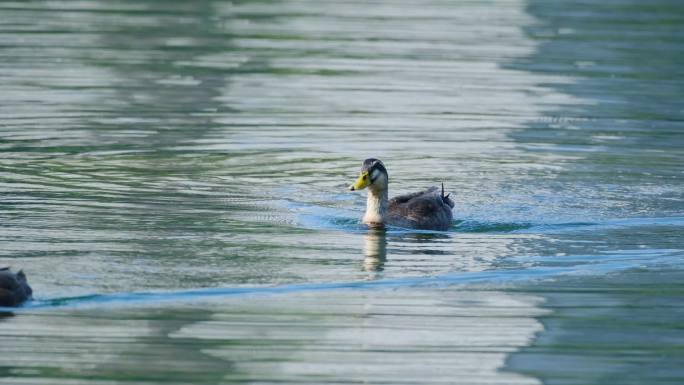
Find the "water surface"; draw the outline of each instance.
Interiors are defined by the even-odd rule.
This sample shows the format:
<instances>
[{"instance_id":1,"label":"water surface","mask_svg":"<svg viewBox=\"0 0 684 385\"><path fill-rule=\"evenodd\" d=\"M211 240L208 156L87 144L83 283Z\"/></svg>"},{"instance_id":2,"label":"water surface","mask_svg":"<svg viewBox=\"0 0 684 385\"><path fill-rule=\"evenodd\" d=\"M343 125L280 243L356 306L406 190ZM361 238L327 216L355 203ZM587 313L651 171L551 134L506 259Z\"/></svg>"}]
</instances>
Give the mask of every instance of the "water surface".
<instances>
[{"instance_id":1,"label":"water surface","mask_svg":"<svg viewBox=\"0 0 684 385\"><path fill-rule=\"evenodd\" d=\"M37 297L31 305L0 318L0 383L54 384L97 383L450 383L517 384L622 383L677 384L684 378L681 324L684 151L682 61L684 10L677 1L602 3L498 0L490 2L317 2L313 1L9 2L0 3L0 86L0 263L26 270ZM365 203L364 194L346 192L364 157L382 158L389 170L391 196L444 182L456 201L454 224L447 233L392 229L385 233L368 232L359 222Z\"/></svg>"}]
</instances>

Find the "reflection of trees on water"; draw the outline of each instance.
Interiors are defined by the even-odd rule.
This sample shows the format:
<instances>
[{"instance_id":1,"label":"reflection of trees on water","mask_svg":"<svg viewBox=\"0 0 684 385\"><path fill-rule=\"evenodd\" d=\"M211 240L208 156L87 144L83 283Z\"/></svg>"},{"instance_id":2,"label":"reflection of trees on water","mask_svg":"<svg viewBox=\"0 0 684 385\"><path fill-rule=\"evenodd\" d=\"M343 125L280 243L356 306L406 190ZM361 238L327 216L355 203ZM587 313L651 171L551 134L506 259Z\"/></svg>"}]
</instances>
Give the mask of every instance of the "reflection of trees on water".
<instances>
[{"instance_id":1,"label":"reflection of trees on water","mask_svg":"<svg viewBox=\"0 0 684 385\"><path fill-rule=\"evenodd\" d=\"M569 215L584 218L660 217L678 213L682 202L680 155L684 140L672 133L679 130L684 113L680 106L684 83L675 80L681 73L681 38L675 30L681 30L683 10L681 2L666 0L640 2L628 0L611 2L609 7L595 2L529 0L525 11L538 21L524 29L530 38L538 42L533 54L510 63L506 67L549 78L543 85L555 93L567 95L578 103L548 104L548 109L524 128L512 131L510 137L540 164L561 154L566 160L554 164L558 169L534 180L535 193L548 202L559 202L553 218ZM680 324L669 320L672 309L678 308L667 293L681 290L672 271L651 271L645 267L639 271L566 279L535 285L532 290L545 298L545 306L554 312L542 319L544 330L530 346L515 353L508 359L508 368L534 374L545 383L575 382L580 383L656 383L682 377L681 355L661 353L675 349L670 343ZM668 233L644 226L637 235L632 228L590 232L547 235L541 238L518 241L516 246L531 255L598 256L610 267L610 255L620 255L627 249L631 260L649 254L648 243L667 249L681 247ZM648 322L659 319L657 334ZM635 345L639 347L638 358L633 357ZM640 244L644 247L637 252L630 250Z\"/></svg>"},{"instance_id":2,"label":"reflection of trees on water","mask_svg":"<svg viewBox=\"0 0 684 385\"><path fill-rule=\"evenodd\" d=\"M151 282L164 287L170 279L173 286L181 282L191 287L203 287L221 280L225 272L213 271L202 256L188 255L194 244L186 238L198 231L207 235L196 242L206 242L214 234L222 234L225 230L223 215L228 208L224 200L192 193L193 184L230 194L224 187L209 180L217 162L206 159L215 155L219 159L226 154L197 147L199 143L210 143L213 137L229 140L214 132L222 127L216 121L217 117L233 112L221 99L232 77L242 69L221 67L221 57L237 51L231 35L224 27L229 16L222 17L215 1L165 1L144 3L144 11L118 14L96 15L106 20L97 41L105 57L93 59L113 75L112 98L105 102L106 113L89 123L94 135L106 142L116 136L118 153L101 157L99 161L129 168L124 183L136 182L135 187L116 197L124 202L134 202L148 216L131 221L131 215L116 217L121 227L148 234L140 239L132 239L134 254L127 250L117 256L125 260L143 260L154 267L144 274L135 274L135 264L121 272L128 290L138 290ZM173 337L180 329L212 318L213 312L202 310L182 311L161 309L157 314L144 313L146 335L127 344L131 351L112 352L111 359L101 363L94 369L102 378L115 377L122 366L144 379L159 380L172 378L179 381L217 383L226 375L233 372L232 363L213 357L202 350L205 346L194 339ZM168 270L164 265L187 260L191 268ZM126 359L130 355L153 358L137 365ZM215 247L217 259L224 257L225 244L218 242ZM203 210L180 209L197 206ZM130 2L133 8L139 7L139 2ZM249 59L242 65L254 65ZM99 219L83 217L87 221Z\"/></svg>"}]
</instances>

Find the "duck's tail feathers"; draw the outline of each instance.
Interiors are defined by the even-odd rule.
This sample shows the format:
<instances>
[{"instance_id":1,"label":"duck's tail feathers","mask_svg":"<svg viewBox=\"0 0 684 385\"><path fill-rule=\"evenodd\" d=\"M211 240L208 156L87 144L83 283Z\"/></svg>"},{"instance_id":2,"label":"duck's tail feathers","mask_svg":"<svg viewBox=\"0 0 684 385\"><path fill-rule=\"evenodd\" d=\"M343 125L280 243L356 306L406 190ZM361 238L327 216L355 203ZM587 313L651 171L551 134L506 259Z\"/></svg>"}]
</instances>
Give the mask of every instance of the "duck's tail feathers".
<instances>
[{"instance_id":1,"label":"duck's tail feathers","mask_svg":"<svg viewBox=\"0 0 684 385\"><path fill-rule=\"evenodd\" d=\"M452 193L449 193L445 195L444 184L442 181L441 185L442 189L441 190L441 197L444 203L445 203L451 207L452 208L453 208L455 204L454 203L449 197L451 194Z\"/></svg>"}]
</instances>

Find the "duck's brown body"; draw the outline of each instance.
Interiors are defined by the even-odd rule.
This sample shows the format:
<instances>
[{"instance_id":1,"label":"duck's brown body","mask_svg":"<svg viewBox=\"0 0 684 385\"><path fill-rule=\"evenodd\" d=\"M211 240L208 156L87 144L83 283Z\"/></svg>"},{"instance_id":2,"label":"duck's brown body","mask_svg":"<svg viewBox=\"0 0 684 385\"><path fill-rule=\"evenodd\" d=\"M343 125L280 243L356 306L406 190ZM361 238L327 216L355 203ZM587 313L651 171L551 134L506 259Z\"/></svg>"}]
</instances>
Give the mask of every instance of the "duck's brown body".
<instances>
[{"instance_id":1,"label":"duck's brown body","mask_svg":"<svg viewBox=\"0 0 684 385\"><path fill-rule=\"evenodd\" d=\"M21 271L14 273L7 267L0 268L0 306L5 307L13 307L18 306L32 298L32 290L28 284L25 274Z\"/></svg>"},{"instance_id":2,"label":"duck's brown body","mask_svg":"<svg viewBox=\"0 0 684 385\"><path fill-rule=\"evenodd\" d=\"M392 198L389 202L388 208L387 223L394 226L419 229L445 231L451 227L453 218L452 211L454 204L448 196L444 196L437 187L433 186L423 191L399 196Z\"/></svg>"}]
</instances>

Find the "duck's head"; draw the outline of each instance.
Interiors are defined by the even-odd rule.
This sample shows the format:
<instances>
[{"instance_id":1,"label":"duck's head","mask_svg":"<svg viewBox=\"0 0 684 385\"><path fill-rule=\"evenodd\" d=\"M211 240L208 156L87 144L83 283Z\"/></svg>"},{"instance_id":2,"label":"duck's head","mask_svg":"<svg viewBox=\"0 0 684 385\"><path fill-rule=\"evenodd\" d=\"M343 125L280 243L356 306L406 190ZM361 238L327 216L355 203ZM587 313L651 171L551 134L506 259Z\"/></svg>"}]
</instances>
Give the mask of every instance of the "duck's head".
<instances>
[{"instance_id":1,"label":"duck's head","mask_svg":"<svg viewBox=\"0 0 684 385\"><path fill-rule=\"evenodd\" d=\"M350 191L362 190L363 189L370 186L371 189L386 188L388 180L388 174L384 165L380 160L373 158L369 158L364 161L361 170L360 174L355 182L349 187Z\"/></svg>"}]
</instances>

